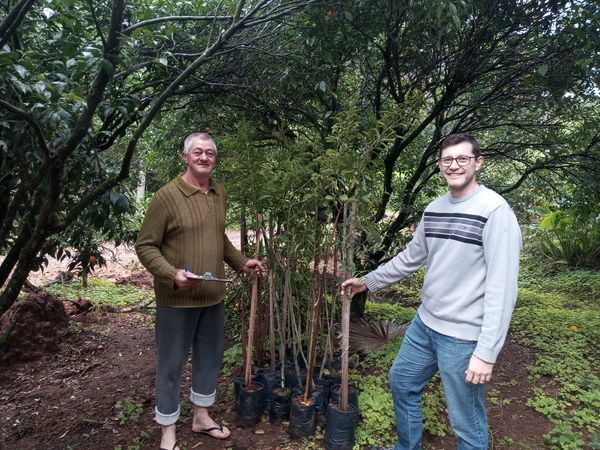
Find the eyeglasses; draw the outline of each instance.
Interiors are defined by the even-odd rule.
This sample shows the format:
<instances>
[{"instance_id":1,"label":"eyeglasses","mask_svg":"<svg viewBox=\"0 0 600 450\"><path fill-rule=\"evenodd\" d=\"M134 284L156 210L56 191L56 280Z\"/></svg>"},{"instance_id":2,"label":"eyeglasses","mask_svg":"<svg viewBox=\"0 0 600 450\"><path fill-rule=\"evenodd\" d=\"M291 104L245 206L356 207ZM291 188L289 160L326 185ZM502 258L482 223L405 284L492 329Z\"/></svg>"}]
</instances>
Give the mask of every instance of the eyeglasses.
<instances>
[{"instance_id":1,"label":"eyeglasses","mask_svg":"<svg viewBox=\"0 0 600 450\"><path fill-rule=\"evenodd\" d=\"M467 165L469 164L471 159L475 158L476 159L478 157L474 156L467 156L461 155L455 158L451 157L444 157L439 159L441 165L445 167L450 167L453 163L455 161L457 162L458 166L462 167Z\"/></svg>"}]
</instances>

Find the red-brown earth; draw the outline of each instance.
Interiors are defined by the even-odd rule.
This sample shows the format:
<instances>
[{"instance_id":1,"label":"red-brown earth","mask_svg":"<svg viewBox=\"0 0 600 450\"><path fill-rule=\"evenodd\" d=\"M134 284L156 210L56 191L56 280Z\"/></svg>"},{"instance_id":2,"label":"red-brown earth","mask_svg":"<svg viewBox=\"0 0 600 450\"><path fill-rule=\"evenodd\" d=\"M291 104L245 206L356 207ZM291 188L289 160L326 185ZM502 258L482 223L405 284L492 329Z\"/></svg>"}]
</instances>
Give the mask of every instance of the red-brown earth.
<instances>
[{"instance_id":1,"label":"red-brown earth","mask_svg":"<svg viewBox=\"0 0 600 450\"><path fill-rule=\"evenodd\" d=\"M151 314L144 312L111 312L91 309L84 303L62 302L43 294L33 294L15 304L13 314L18 314L18 346L4 350L0 364L0 449L124 449L157 449L160 439L159 428L153 422L154 372L155 356ZM544 436L552 427L551 423L526 405L532 386L527 377L527 366L535 361L532 351L509 338L497 364L493 381L488 388L488 408L493 448L543 449ZM190 386L189 366L184 373L182 391L182 414L178 429L178 438L186 449L249 449L306 448L306 443L289 440L286 424L274 427L265 419L256 427L248 429L236 428L233 404L232 377L222 376L219 381L219 395L211 413L232 428L232 436L224 442L191 433L189 400L185 399ZM98 270L95 275L148 288L151 280L140 268L135 259L120 258L109 263L107 268ZM454 449L456 442L452 436L436 437L426 435L423 447L427 449ZM34 284L41 285L61 270L55 267L31 278ZM133 405L138 405L139 415L131 410ZM66 315L61 313L61 302L65 307ZM27 361L14 362L20 358L31 359Z\"/></svg>"}]
</instances>

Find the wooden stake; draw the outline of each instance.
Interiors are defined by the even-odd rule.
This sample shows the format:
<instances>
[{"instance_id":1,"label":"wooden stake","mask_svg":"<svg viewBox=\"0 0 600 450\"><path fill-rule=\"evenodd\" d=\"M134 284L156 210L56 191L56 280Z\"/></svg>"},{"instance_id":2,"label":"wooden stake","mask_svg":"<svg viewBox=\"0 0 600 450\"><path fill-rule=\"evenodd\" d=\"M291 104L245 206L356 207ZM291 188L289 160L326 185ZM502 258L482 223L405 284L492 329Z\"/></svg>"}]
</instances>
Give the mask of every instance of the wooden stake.
<instances>
[{"instance_id":1,"label":"wooden stake","mask_svg":"<svg viewBox=\"0 0 600 450\"><path fill-rule=\"evenodd\" d=\"M245 386L249 387L251 383L252 355L252 351L258 299L258 281L255 275L252 286L251 303L247 344L245 366ZM255 259L259 259L260 255L260 223L262 220L262 215L257 213L257 224L255 238L256 241L255 246Z\"/></svg>"},{"instance_id":2,"label":"wooden stake","mask_svg":"<svg viewBox=\"0 0 600 450\"><path fill-rule=\"evenodd\" d=\"M269 272L268 276L269 288L269 328L270 360L271 372L274 372L276 367L275 340L275 315L274 306L275 298L274 273L275 259L273 247L274 231L272 214L269 212L269 240L268 263L268 268Z\"/></svg>"},{"instance_id":3,"label":"wooden stake","mask_svg":"<svg viewBox=\"0 0 600 450\"><path fill-rule=\"evenodd\" d=\"M348 374L349 344L349 328L350 318L351 288L349 288L342 294L342 319L341 372L340 407L341 411L347 411L348 407ZM354 233L356 210L356 203L353 201L349 219L349 228L347 238L346 279L351 278L353 270L354 246Z\"/></svg>"}]
</instances>

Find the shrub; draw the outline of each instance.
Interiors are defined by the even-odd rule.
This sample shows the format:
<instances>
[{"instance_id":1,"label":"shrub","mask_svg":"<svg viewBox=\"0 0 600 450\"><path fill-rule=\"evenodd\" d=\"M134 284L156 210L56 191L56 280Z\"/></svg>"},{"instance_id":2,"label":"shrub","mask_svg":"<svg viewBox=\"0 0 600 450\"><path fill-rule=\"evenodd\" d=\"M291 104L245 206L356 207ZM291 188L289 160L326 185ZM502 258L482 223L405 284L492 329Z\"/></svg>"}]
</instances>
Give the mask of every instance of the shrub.
<instances>
[{"instance_id":1,"label":"shrub","mask_svg":"<svg viewBox=\"0 0 600 450\"><path fill-rule=\"evenodd\" d=\"M555 262L562 263L575 267L596 267L600 261L600 220L596 217L580 220L569 214L558 211L550 214L543 219L539 226L536 235L537 248L546 256Z\"/></svg>"}]
</instances>

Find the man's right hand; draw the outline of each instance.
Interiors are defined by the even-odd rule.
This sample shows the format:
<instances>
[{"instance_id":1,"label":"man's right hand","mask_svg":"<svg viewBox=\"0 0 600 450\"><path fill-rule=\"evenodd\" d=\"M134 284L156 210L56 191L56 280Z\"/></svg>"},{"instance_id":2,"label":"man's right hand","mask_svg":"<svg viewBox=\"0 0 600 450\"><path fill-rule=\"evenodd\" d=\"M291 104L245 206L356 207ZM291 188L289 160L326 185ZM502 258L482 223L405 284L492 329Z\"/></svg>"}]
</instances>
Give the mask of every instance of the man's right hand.
<instances>
[{"instance_id":1,"label":"man's right hand","mask_svg":"<svg viewBox=\"0 0 600 450\"><path fill-rule=\"evenodd\" d=\"M198 279L194 279L188 278L184 269L180 269L176 274L174 282L178 289L185 290L190 289L196 285L199 281Z\"/></svg>"},{"instance_id":2,"label":"man's right hand","mask_svg":"<svg viewBox=\"0 0 600 450\"><path fill-rule=\"evenodd\" d=\"M357 278L351 278L341 283L341 290L344 294L349 287L350 289L350 293L351 297L359 293L363 292L367 290L367 286L361 279Z\"/></svg>"}]
</instances>

